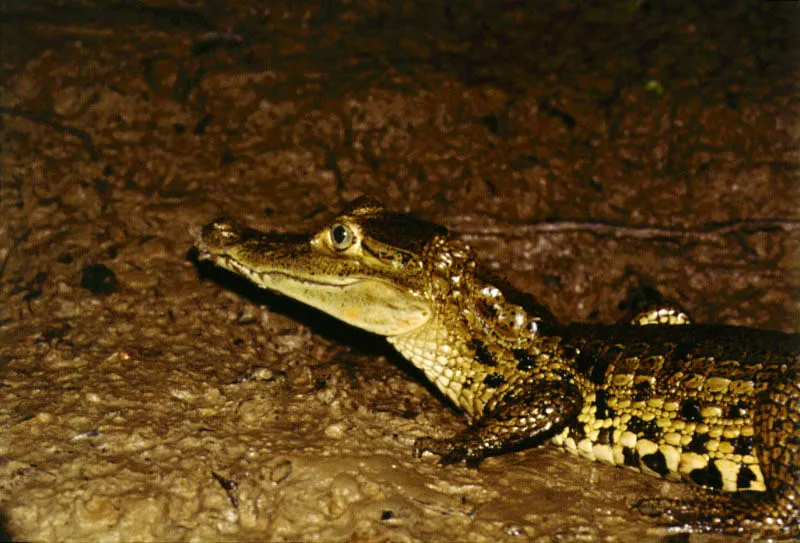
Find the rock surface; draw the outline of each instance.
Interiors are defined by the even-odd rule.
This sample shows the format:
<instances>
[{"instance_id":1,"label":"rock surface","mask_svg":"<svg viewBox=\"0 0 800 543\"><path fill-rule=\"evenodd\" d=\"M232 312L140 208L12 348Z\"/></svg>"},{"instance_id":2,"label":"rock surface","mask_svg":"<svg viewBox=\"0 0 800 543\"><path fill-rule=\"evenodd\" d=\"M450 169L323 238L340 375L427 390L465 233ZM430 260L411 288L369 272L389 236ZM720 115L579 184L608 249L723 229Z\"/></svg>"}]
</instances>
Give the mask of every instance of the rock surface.
<instances>
[{"instance_id":1,"label":"rock surface","mask_svg":"<svg viewBox=\"0 0 800 543\"><path fill-rule=\"evenodd\" d=\"M461 417L383 342L197 263L188 229L225 213L261 229L306 230L321 226L345 202L363 193L461 231L493 267L549 306L561 319L614 322L628 297L650 286L690 308L697 320L798 331L798 223L797 10L792 3L667 3L638 0L601 7L582 3L402 2L166 2L139 2L8 2L0 12L2 154L0 160L0 504L8 537L21 540L410 541L639 541L660 535L657 525L628 511L638 497L686 493L686 487L573 458L549 447L487 459L477 471L410 456L415 437L451 435L462 427Z\"/></svg>"}]
</instances>

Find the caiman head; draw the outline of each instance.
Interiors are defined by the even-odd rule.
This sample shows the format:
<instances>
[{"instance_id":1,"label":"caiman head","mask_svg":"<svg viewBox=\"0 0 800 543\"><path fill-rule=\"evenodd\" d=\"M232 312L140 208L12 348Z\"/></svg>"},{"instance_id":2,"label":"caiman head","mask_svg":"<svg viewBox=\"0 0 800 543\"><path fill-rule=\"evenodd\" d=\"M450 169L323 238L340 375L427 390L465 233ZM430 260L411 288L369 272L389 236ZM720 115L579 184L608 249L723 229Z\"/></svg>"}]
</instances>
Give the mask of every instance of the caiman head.
<instances>
[{"instance_id":1,"label":"caiman head","mask_svg":"<svg viewBox=\"0 0 800 543\"><path fill-rule=\"evenodd\" d=\"M194 234L201 259L208 259L220 266L248 278L260 287L275 291L314 307L354 326L385 336L393 336L406 333L424 325L433 313L432 300L426 294L427 286L424 259L427 245L437 238L446 238L448 234L445 228L404 215L390 212L375 200L362 196L353 202L328 224L315 234L299 236L263 233L227 219L217 219Z\"/></svg>"},{"instance_id":2,"label":"caiman head","mask_svg":"<svg viewBox=\"0 0 800 543\"><path fill-rule=\"evenodd\" d=\"M541 325L553 319L545 308L478 265L472 249L458 237L440 226L390 211L373 199L363 197L354 201L327 225L313 235L293 236L258 232L228 219L217 219L194 233L201 257L253 281L257 285L298 300L357 327L383 336L470 416L480 412L493 391L488 383L497 382L492 352L522 348L537 335Z\"/></svg>"}]
</instances>

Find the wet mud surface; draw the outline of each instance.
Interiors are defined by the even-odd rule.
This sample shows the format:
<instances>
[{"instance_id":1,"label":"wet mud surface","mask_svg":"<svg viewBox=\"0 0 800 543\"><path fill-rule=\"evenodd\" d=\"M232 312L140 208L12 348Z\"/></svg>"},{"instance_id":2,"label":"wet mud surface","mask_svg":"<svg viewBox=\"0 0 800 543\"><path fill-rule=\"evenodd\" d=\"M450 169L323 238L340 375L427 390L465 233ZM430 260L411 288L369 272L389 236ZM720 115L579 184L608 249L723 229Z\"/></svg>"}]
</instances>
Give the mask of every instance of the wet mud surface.
<instances>
[{"instance_id":1,"label":"wet mud surface","mask_svg":"<svg viewBox=\"0 0 800 543\"><path fill-rule=\"evenodd\" d=\"M656 524L628 510L640 496L685 495L687 487L576 459L547 446L487 460L476 470L411 457L415 437L451 435L464 422L421 377L383 342L195 261L189 229L225 213L265 230L311 230L333 216L342 204L363 193L464 233L492 267L551 308L561 320L615 321L630 295L652 287L690 309L698 321L798 331L798 233L797 8L792 2L674 4L636 0L603 7L564 2L502 3L265 2L242 4L151 2L4 2L1 21L0 139L0 504L7 533L17 540L77 540L640 541L662 536ZM727 541L717 536L692 537L691 541Z\"/></svg>"}]
</instances>

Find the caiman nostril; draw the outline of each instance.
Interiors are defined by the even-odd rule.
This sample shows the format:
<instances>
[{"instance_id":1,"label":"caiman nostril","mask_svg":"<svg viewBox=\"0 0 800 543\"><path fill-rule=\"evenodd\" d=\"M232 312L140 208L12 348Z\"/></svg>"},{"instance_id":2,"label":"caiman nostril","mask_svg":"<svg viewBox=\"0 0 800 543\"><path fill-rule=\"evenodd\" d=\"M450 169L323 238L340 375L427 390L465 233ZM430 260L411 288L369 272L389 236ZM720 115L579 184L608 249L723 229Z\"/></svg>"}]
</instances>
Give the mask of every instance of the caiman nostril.
<instances>
[{"instance_id":1,"label":"caiman nostril","mask_svg":"<svg viewBox=\"0 0 800 543\"><path fill-rule=\"evenodd\" d=\"M240 243L248 232L247 228L237 222L224 217L220 217L202 227L199 232L199 236L195 232L195 240L199 248L206 251L214 251Z\"/></svg>"}]
</instances>

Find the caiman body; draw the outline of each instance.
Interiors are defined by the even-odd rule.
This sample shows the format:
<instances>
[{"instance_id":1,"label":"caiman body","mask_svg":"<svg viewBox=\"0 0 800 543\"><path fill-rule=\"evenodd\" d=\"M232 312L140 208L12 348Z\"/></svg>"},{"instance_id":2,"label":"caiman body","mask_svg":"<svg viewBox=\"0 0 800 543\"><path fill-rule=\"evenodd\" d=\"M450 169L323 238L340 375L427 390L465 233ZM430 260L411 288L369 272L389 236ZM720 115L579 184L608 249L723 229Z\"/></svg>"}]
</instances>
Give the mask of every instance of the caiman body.
<instances>
[{"instance_id":1,"label":"caiman body","mask_svg":"<svg viewBox=\"0 0 800 543\"><path fill-rule=\"evenodd\" d=\"M768 537L800 537L800 336L736 327L691 324L677 308L665 305L614 326L559 324L543 306L482 268L469 246L443 227L389 211L373 200L362 198L350 205L331 224L312 236L296 237L264 234L223 219L210 223L196 236L201 255L263 287L297 299L362 329L384 336L468 416L471 425L454 439L418 439L414 453L433 452L447 462L479 463L484 456L549 440L577 455L663 477L687 480L710 490L680 500L643 499L636 508L683 531L716 531Z\"/></svg>"}]
</instances>

